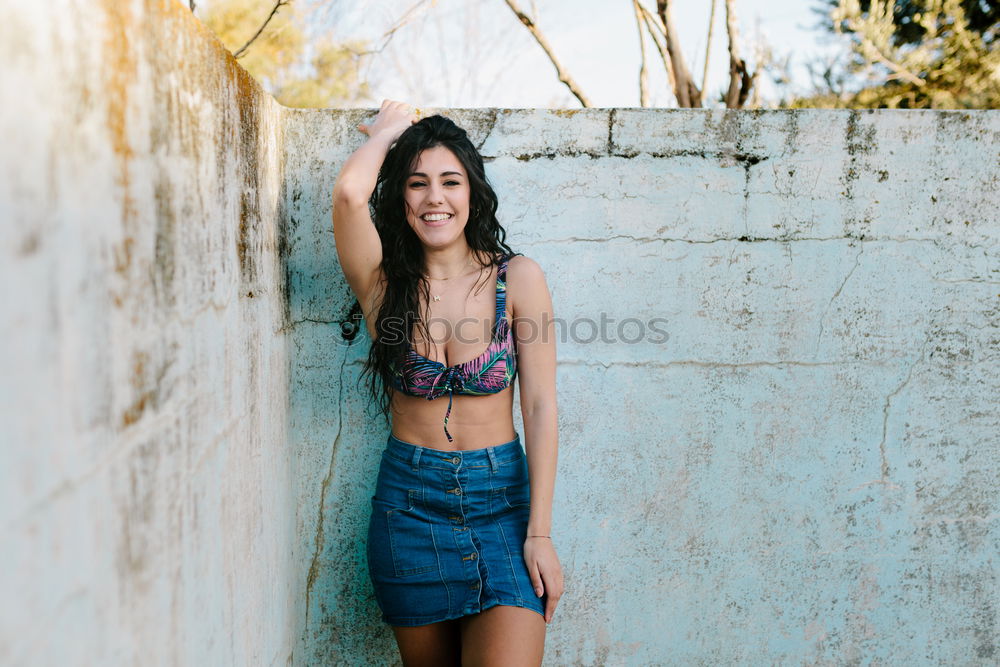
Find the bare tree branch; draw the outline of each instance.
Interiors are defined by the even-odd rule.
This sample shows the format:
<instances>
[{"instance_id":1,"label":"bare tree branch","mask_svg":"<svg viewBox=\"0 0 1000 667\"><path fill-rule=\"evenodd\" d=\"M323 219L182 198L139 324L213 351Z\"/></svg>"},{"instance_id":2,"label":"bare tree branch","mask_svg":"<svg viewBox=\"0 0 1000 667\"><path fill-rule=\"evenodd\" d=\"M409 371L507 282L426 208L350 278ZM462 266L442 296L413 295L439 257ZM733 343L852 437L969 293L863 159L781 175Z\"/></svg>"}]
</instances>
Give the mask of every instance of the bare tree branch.
<instances>
[{"instance_id":1,"label":"bare tree branch","mask_svg":"<svg viewBox=\"0 0 1000 667\"><path fill-rule=\"evenodd\" d=\"M437 4L437 0L418 0L412 7L403 14L399 21L383 34L383 43L378 49L379 52L384 49L392 39L396 32L413 20L418 14L419 10L427 6L433 7Z\"/></svg>"},{"instance_id":2,"label":"bare tree branch","mask_svg":"<svg viewBox=\"0 0 1000 667\"><path fill-rule=\"evenodd\" d=\"M868 21L863 18L857 2L847 4L842 0L831 14L836 32L843 33L841 22L851 31L855 32L860 39L863 54L867 61L880 62L895 73L886 80L903 79L918 87L923 87L926 82L901 64L894 61L885 51L892 48L890 44L879 38L880 28L885 29L885 23L892 24L893 3L875 3L870 7ZM933 35L939 34L935 28ZM928 40L933 36L929 33Z\"/></svg>"},{"instance_id":3,"label":"bare tree branch","mask_svg":"<svg viewBox=\"0 0 1000 667\"><path fill-rule=\"evenodd\" d=\"M695 84L685 63L681 49L680 42L671 14L671 7L670 0L657 0L657 11L664 30L667 51L669 54L676 81L674 88L679 107L692 108L701 107L701 92Z\"/></svg>"},{"instance_id":4,"label":"bare tree branch","mask_svg":"<svg viewBox=\"0 0 1000 667\"><path fill-rule=\"evenodd\" d=\"M633 8L635 12L641 56L641 63L639 75L640 106L645 108L649 106L648 79L647 72L647 56L643 26L644 22L642 9L637 0L633 0Z\"/></svg>"},{"instance_id":5,"label":"bare tree branch","mask_svg":"<svg viewBox=\"0 0 1000 667\"><path fill-rule=\"evenodd\" d=\"M717 0L711 0L711 6L706 48L701 86L701 90L704 91L707 81L707 77L709 66L709 61L712 39L714 24L714 18L716 10Z\"/></svg>"},{"instance_id":6,"label":"bare tree branch","mask_svg":"<svg viewBox=\"0 0 1000 667\"><path fill-rule=\"evenodd\" d=\"M918 87L922 87L926 85L926 81L879 53L879 61L895 72L895 74L886 77L887 81L898 79L904 79Z\"/></svg>"},{"instance_id":7,"label":"bare tree branch","mask_svg":"<svg viewBox=\"0 0 1000 667\"><path fill-rule=\"evenodd\" d=\"M926 85L926 81L922 79L888 57L869 39L862 37L863 43L870 46L869 54L874 56L874 60L881 63L894 72L894 74L887 77L887 80L899 79L903 79L919 87Z\"/></svg>"},{"instance_id":8,"label":"bare tree branch","mask_svg":"<svg viewBox=\"0 0 1000 667\"><path fill-rule=\"evenodd\" d=\"M675 91L675 80L671 63L670 57L666 50L665 41L661 43L659 35L665 40L665 30L659 23L657 17L640 4L642 11L645 24L650 35L660 54L671 90Z\"/></svg>"},{"instance_id":9,"label":"bare tree branch","mask_svg":"<svg viewBox=\"0 0 1000 667\"><path fill-rule=\"evenodd\" d=\"M739 55L739 45L738 26L735 11L735 0L726 0L726 11L727 29L729 40L730 66L730 81L728 90L725 97L726 108L742 108L757 77L758 71L750 75L745 60Z\"/></svg>"},{"instance_id":10,"label":"bare tree branch","mask_svg":"<svg viewBox=\"0 0 1000 667\"><path fill-rule=\"evenodd\" d=\"M760 24L760 18L759 15L755 17L754 35L754 61L757 67L751 78L751 92L747 108L756 109L760 107L761 93L760 86L754 84L758 74L765 68L765 64L772 62L769 51L765 47L764 42L761 37Z\"/></svg>"},{"instance_id":11,"label":"bare tree branch","mask_svg":"<svg viewBox=\"0 0 1000 667\"><path fill-rule=\"evenodd\" d=\"M358 57L379 54L383 52L397 32L416 18L420 9L428 5L432 7L436 6L438 0L418 0L410 9L406 11L398 21L382 35L382 43L376 48L360 50L354 49L349 49L354 56Z\"/></svg>"},{"instance_id":12,"label":"bare tree branch","mask_svg":"<svg viewBox=\"0 0 1000 667\"><path fill-rule=\"evenodd\" d=\"M239 49L232 54L236 58L240 58L250 46L262 33L266 27L281 7L289 4L292 0L276 0L275 4L267 18L253 36Z\"/></svg>"},{"instance_id":13,"label":"bare tree branch","mask_svg":"<svg viewBox=\"0 0 1000 667\"><path fill-rule=\"evenodd\" d=\"M591 103L570 75L563 68L555 56L547 40L533 20L521 10L513 0L504 0L508 6L521 22L531 33L535 40L542 48L556 69L559 79L568 87L570 91L580 102L583 107L592 107Z\"/></svg>"}]
</instances>

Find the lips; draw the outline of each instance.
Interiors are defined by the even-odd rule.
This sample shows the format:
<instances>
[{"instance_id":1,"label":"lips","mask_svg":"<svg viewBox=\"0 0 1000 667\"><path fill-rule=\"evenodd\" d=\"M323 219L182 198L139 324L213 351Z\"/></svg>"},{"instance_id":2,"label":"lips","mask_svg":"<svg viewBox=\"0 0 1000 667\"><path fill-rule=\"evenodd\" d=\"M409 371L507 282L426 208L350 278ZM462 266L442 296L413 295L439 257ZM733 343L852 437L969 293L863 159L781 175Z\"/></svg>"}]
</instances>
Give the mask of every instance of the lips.
<instances>
[{"instance_id":1,"label":"lips","mask_svg":"<svg viewBox=\"0 0 1000 667\"><path fill-rule=\"evenodd\" d=\"M427 213L420 216L421 220L428 226L434 227L446 225L454 216L453 214L440 212L435 212L431 213Z\"/></svg>"}]
</instances>

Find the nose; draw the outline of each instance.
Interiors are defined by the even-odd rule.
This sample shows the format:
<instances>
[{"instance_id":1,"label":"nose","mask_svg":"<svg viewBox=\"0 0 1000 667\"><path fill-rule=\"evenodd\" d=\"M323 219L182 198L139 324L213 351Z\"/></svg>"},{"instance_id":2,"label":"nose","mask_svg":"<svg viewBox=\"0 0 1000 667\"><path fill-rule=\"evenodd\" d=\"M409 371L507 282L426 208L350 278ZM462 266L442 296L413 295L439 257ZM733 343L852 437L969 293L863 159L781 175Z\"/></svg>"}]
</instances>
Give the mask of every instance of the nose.
<instances>
[{"instance_id":1,"label":"nose","mask_svg":"<svg viewBox=\"0 0 1000 667\"><path fill-rule=\"evenodd\" d=\"M428 199L428 203L443 203L443 187L439 184L431 183L428 188L427 195Z\"/></svg>"}]
</instances>

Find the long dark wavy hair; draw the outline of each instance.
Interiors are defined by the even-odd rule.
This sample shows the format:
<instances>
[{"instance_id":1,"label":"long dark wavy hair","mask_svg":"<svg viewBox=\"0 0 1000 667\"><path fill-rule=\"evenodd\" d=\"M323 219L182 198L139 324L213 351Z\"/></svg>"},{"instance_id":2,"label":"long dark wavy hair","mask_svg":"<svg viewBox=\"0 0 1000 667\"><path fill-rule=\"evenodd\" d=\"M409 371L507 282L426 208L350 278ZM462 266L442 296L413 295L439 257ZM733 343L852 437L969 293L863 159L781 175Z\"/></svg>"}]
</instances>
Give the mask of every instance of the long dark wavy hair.
<instances>
[{"instance_id":1,"label":"long dark wavy hair","mask_svg":"<svg viewBox=\"0 0 1000 667\"><path fill-rule=\"evenodd\" d=\"M431 340L424 317L419 311L420 296L426 305L429 300L429 284L425 276L425 258L422 243L407 221L404 189L422 151L439 146L447 148L459 159L467 174L470 188L469 217L464 233L467 242L480 262L482 272L497 263L499 256L515 254L506 243L506 232L497 219L498 198L486 177L482 158L464 130L449 119L438 114L420 120L405 130L387 152L378 176L376 186L369 202L374 223L381 239L383 283L381 302L374 327L377 335L371 346L363 375L368 375L371 398L388 422L390 408L393 367L400 368L411 344L411 332L418 329L425 340Z\"/></svg>"}]
</instances>

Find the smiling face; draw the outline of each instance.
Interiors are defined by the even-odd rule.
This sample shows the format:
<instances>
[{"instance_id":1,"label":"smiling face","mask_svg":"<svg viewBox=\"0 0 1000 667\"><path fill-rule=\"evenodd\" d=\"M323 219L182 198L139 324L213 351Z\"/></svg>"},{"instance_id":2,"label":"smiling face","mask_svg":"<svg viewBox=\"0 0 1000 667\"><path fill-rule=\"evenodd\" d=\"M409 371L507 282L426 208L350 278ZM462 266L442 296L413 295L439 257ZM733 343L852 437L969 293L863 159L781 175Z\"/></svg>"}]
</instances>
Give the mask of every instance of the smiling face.
<instances>
[{"instance_id":1,"label":"smiling face","mask_svg":"<svg viewBox=\"0 0 1000 667\"><path fill-rule=\"evenodd\" d=\"M458 241L464 241L464 231L469 215L470 189L467 173L460 160L445 146L436 146L420 152L413 170L407 179L404 188L407 221L424 245L433 248L442 248Z\"/></svg>"}]
</instances>

